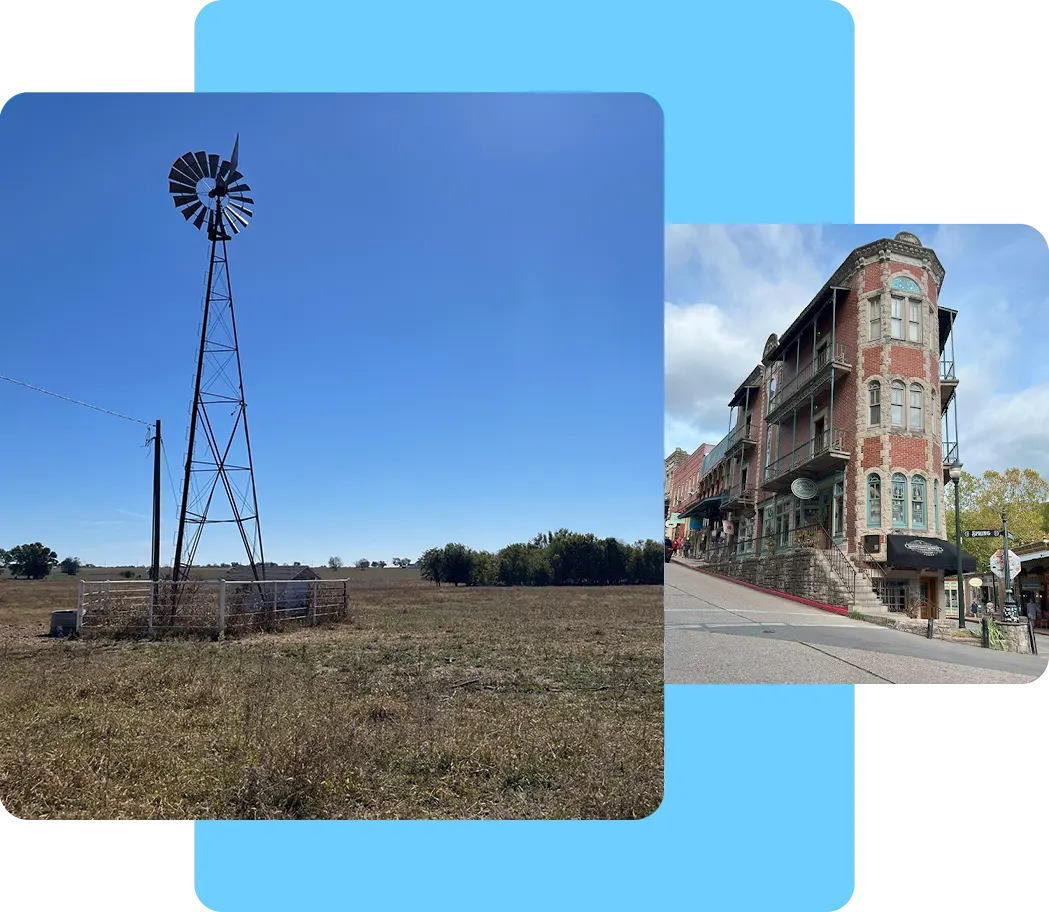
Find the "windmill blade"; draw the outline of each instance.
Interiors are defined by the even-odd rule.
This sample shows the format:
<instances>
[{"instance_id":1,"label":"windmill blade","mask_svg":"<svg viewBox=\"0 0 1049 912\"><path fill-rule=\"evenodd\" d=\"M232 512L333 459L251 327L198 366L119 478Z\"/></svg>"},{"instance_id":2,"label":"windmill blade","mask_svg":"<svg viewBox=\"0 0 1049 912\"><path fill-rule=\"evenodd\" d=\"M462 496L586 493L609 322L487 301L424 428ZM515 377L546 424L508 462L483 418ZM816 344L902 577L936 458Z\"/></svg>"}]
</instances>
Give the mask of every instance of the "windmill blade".
<instances>
[{"instance_id":1,"label":"windmill blade","mask_svg":"<svg viewBox=\"0 0 1049 912\"><path fill-rule=\"evenodd\" d=\"M229 176L226 181L227 184L233 184L243 178L243 174L235 170L235 165L231 164L232 172Z\"/></svg>"},{"instance_id":2,"label":"windmill blade","mask_svg":"<svg viewBox=\"0 0 1049 912\"><path fill-rule=\"evenodd\" d=\"M228 205L224 210L228 218L235 219L240 222L243 227L246 227L248 223L247 218L240 214L233 205Z\"/></svg>"},{"instance_id":3,"label":"windmill blade","mask_svg":"<svg viewBox=\"0 0 1049 912\"><path fill-rule=\"evenodd\" d=\"M252 198L243 196L235 195L230 198L240 203L244 203L252 205L254 204L254 200Z\"/></svg>"},{"instance_id":4,"label":"windmill blade","mask_svg":"<svg viewBox=\"0 0 1049 912\"><path fill-rule=\"evenodd\" d=\"M216 154L208 154L208 175L213 179L217 177L218 169L220 162L220 156Z\"/></svg>"},{"instance_id":5,"label":"windmill blade","mask_svg":"<svg viewBox=\"0 0 1049 912\"><path fill-rule=\"evenodd\" d=\"M174 202L177 207L185 206L195 202L199 202L199 199L195 193L191 195L178 195L174 196Z\"/></svg>"},{"instance_id":6,"label":"windmill blade","mask_svg":"<svg viewBox=\"0 0 1049 912\"><path fill-rule=\"evenodd\" d=\"M195 186L197 180L189 171L188 167L179 158L175 163L168 175L169 180L192 184Z\"/></svg>"},{"instance_id":7,"label":"windmill blade","mask_svg":"<svg viewBox=\"0 0 1049 912\"><path fill-rule=\"evenodd\" d=\"M194 175L194 180L198 181L204 177L204 173L200 169L192 153L187 152L181 157L181 161L185 163L190 173Z\"/></svg>"},{"instance_id":8,"label":"windmill blade","mask_svg":"<svg viewBox=\"0 0 1049 912\"><path fill-rule=\"evenodd\" d=\"M226 178L232 169L229 161L223 161L220 166L217 177L218 180L226 181Z\"/></svg>"},{"instance_id":9,"label":"windmill blade","mask_svg":"<svg viewBox=\"0 0 1049 912\"><path fill-rule=\"evenodd\" d=\"M175 181L169 181L169 192L173 194L187 194L196 195L196 189L195 185L191 185Z\"/></svg>"},{"instance_id":10,"label":"windmill blade","mask_svg":"<svg viewBox=\"0 0 1049 912\"><path fill-rule=\"evenodd\" d=\"M199 200L194 200L193 204L181 211L181 213L187 221L190 219L195 211L202 206Z\"/></svg>"},{"instance_id":11,"label":"windmill blade","mask_svg":"<svg viewBox=\"0 0 1049 912\"><path fill-rule=\"evenodd\" d=\"M250 186L246 184L237 184L228 187L229 192L233 193L250 191Z\"/></svg>"},{"instance_id":12,"label":"windmill blade","mask_svg":"<svg viewBox=\"0 0 1049 912\"><path fill-rule=\"evenodd\" d=\"M239 132L236 136L235 143L230 158L231 169L235 171L237 167L239 155Z\"/></svg>"},{"instance_id":13,"label":"windmill blade","mask_svg":"<svg viewBox=\"0 0 1049 912\"><path fill-rule=\"evenodd\" d=\"M223 214L225 215L228 222L233 231L234 235L239 234L240 229L230 214L227 210L223 210Z\"/></svg>"},{"instance_id":14,"label":"windmill blade","mask_svg":"<svg viewBox=\"0 0 1049 912\"><path fill-rule=\"evenodd\" d=\"M201 209L201 210L195 219L193 225L199 230L202 226L203 223L210 210L205 207Z\"/></svg>"},{"instance_id":15,"label":"windmill blade","mask_svg":"<svg viewBox=\"0 0 1049 912\"><path fill-rule=\"evenodd\" d=\"M202 177L207 176L209 171L208 156L204 151L199 151L194 153L198 165L201 171Z\"/></svg>"},{"instance_id":16,"label":"windmill blade","mask_svg":"<svg viewBox=\"0 0 1049 912\"><path fill-rule=\"evenodd\" d=\"M253 211L244 207L235 204L231 202L227 206L239 217L251 218L253 215Z\"/></svg>"}]
</instances>

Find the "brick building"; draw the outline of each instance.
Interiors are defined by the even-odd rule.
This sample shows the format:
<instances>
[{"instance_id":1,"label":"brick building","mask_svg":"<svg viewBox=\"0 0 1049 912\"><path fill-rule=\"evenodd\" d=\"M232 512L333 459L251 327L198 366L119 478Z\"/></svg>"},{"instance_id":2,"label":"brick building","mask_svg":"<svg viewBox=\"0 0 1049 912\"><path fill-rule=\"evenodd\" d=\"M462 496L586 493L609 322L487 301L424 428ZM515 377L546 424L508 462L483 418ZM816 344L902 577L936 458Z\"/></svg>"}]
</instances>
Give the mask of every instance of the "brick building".
<instances>
[{"instance_id":1,"label":"brick building","mask_svg":"<svg viewBox=\"0 0 1049 912\"><path fill-rule=\"evenodd\" d=\"M692 454L687 454L677 462L669 479L665 510L666 511L665 534L672 539L687 536L689 523L687 519L680 516L680 507L692 499L698 487L702 472L703 460L711 448L709 444L701 444ZM679 452L684 453L683 449L674 451Z\"/></svg>"},{"instance_id":2,"label":"brick building","mask_svg":"<svg viewBox=\"0 0 1049 912\"><path fill-rule=\"evenodd\" d=\"M664 491L665 521L670 518L671 494L674 474L677 468L689 455L684 449L677 447L665 460L665 486Z\"/></svg>"},{"instance_id":3,"label":"brick building","mask_svg":"<svg viewBox=\"0 0 1049 912\"><path fill-rule=\"evenodd\" d=\"M783 334L769 336L759 363L730 399L730 433L709 452L695 497L681 505L680 516L704 518L700 537L727 543L742 555L770 555L792 546L802 537L845 555L889 609L898 610L914 599L934 609L942 603L944 572L957 559L954 547L944 540L943 488L957 451L952 327L957 313L939 303L945 271L934 251L903 231L891 239L881 239L854 249Z\"/></svg>"}]
</instances>

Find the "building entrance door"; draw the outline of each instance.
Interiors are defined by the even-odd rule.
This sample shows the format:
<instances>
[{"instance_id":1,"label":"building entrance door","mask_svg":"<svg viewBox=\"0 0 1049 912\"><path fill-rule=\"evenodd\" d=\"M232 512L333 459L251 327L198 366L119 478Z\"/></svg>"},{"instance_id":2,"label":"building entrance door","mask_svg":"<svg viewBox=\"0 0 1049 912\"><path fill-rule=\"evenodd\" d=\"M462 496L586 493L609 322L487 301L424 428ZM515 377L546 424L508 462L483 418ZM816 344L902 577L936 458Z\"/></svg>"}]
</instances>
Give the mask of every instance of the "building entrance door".
<instances>
[{"instance_id":1,"label":"building entrance door","mask_svg":"<svg viewBox=\"0 0 1049 912\"><path fill-rule=\"evenodd\" d=\"M923 620L929 618L938 619L940 615L936 590L935 579L931 578L922 578L920 584L920 592L923 600L920 616Z\"/></svg>"}]
</instances>

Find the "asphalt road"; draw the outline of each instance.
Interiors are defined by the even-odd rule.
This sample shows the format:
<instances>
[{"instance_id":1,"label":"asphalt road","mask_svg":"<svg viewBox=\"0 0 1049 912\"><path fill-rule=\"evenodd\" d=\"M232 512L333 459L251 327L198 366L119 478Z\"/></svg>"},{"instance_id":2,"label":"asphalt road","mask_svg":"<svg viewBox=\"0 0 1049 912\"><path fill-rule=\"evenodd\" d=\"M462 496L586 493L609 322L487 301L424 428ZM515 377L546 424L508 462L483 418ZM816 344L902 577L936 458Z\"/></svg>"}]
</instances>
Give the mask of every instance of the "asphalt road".
<instances>
[{"instance_id":1,"label":"asphalt road","mask_svg":"<svg viewBox=\"0 0 1049 912\"><path fill-rule=\"evenodd\" d=\"M923 637L863 622L744 587L672 562L666 566L664 606L665 614L665 683L1026 683L1039 677L1047 666L1047 657L1005 653Z\"/></svg>"}]
</instances>

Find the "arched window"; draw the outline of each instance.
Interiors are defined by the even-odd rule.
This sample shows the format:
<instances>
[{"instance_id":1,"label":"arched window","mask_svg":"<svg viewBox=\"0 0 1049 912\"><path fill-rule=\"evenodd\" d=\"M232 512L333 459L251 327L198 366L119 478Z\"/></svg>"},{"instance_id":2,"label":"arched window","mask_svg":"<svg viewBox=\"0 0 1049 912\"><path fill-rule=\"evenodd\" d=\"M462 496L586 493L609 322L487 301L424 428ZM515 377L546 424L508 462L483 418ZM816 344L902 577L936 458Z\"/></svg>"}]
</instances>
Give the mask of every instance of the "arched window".
<instances>
[{"instance_id":1,"label":"arched window","mask_svg":"<svg viewBox=\"0 0 1049 912\"><path fill-rule=\"evenodd\" d=\"M892 289L911 294L920 295L920 289L916 282L910 278L901 276L892 280L891 285Z\"/></svg>"},{"instance_id":2,"label":"arched window","mask_svg":"<svg viewBox=\"0 0 1049 912\"><path fill-rule=\"evenodd\" d=\"M867 480L867 523L870 528L880 528L882 519L881 500L881 477L876 473L871 473Z\"/></svg>"},{"instance_id":3,"label":"arched window","mask_svg":"<svg viewBox=\"0 0 1049 912\"><path fill-rule=\"evenodd\" d=\"M926 529L927 525L926 500L926 485L924 477L920 475L914 475L911 480L911 526L916 529Z\"/></svg>"},{"instance_id":4,"label":"arched window","mask_svg":"<svg viewBox=\"0 0 1049 912\"><path fill-rule=\"evenodd\" d=\"M892 476L892 524L894 528L906 528L907 524L907 479L903 474L897 473Z\"/></svg>"},{"instance_id":5,"label":"arched window","mask_svg":"<svg viewBox=\"0 0 1049 912\"><path fill-rule=\"evenodd\" d=\"M875 380L870 382L868 389L869 391L869 426L874 427L880 425L880 391L881 385L879 381Z\"/></svg>"},{"instance_id":6,"label":"arched window","mask_svg":"<svg viewBox=\"0 0 1049 912\"><path fill-rule=\"evenodd\" d=\"M898 427L905 427L904 412L904 403L905 387L903 381L893 381L892 386L891 417L891 425Z\"/></svg>"},{"instance_id":7,"label":"arched window","mask_svg":"<svg viewBox=\"0 0 1049 912\"><path fill-rule=\"evenodd\" d=\"M921 386L917 384L912 384L910 391L910 428L914 430L920 430L924 428L923 417L923 391Z\"/></svg>"}]
</instances>

